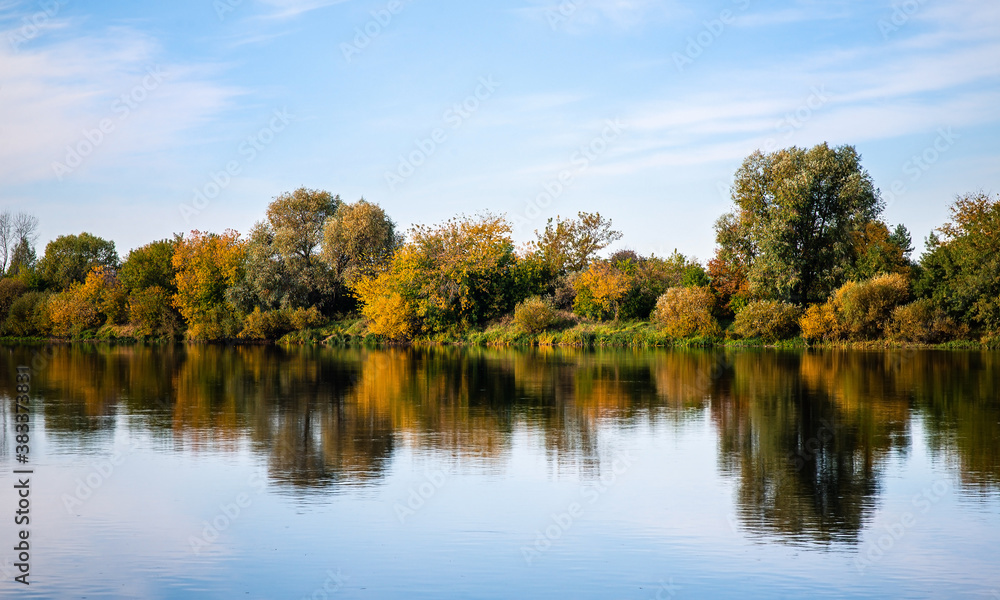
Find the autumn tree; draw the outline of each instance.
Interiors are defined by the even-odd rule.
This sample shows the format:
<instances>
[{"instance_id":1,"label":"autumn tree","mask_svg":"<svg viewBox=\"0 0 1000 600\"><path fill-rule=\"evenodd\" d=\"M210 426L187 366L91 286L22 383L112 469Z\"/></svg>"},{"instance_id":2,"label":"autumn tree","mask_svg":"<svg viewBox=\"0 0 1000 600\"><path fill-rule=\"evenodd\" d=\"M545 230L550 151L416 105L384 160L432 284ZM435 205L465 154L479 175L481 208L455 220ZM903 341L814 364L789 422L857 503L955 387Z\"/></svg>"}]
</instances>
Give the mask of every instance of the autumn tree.
<instances>
[{"instance_id":1,"label":"autumn tree","mask_svg":"<svg viewBox=\"0 0 1000 600\"><path fill-rule=\"evenodd\" d=\"M396 226L381 207L361 199L353 204L343 204L327 222L324 231L322 254L337 281L350 285L362 278L374 275L387 265L402 242L402 236L396 232Z\"/></svg>"},{"instance_id":2,"label":"autumn tree","mask_svg":"<svg viewBox=\"0 0 1000 600\"><path fill-rule=\"evenodd\" d=\"M574 312L586 317L599 320L616 319L644 319L648 318L658 299L667 289L672 288L705 286L708 282L704 269L697 261L684 256L675 250L673 254L665 259L654 256L644 257L631 250L617 252L606 260L595 260L573 280L576 293L573 305Z\"/></svg>"},{"instance_id":3,"label":"autumn tree","mask_svg":"<svg viewBox=\"0 0 1000 600\"><path fill-rule=\"evenodd\" d=\"M897 273L909 277L913 266L909 257L913 250L911 235L905 226L899 225L891 232L885 223L878 221L871 221L862 229L854 233L854 260L847 274L848 278L857 281L871 278L880 274Z\"/></svg>"},{"instance_id":4,"label":"autumn tree","mask_svg":"<svg viewBox=\"0 0 1000 600\"><path fill-rule=\"evenodd\" d=\"M869 174L861 167L860 156L852 146L830 147L824 143L807 150L794 147L766 154L758 151L746 158L737 172L732 192L735 209L716 223L718 250L716 259L726 265L714 270L732 273L734 284L745 274L748 290L756 297L785 300L800 304L824 299L846 279L856 257L855 240L868 224L878 219L884 206Z\"/></svg>"},{"instance_id":5,"label":"autumn tree","mask_svg":"<svg viewBox=\"0 0 1000 600\"><path fill-rule=\"evenodd\" d=\"M576 219L549 219L543 232L535 232L537 238L533 244L535 249L556 275L582 270L588 266L601 250L621 239L622 233L613 229L611 220L603 218L599 213L579 212Z\"/></svg>"},{"instance_id":6,"label":"autumn tree","mask_svg":"<svg viewBox=\"0 0 1000 600\"><path fill-rule=\"evenodd\" d=\"M96 267L105 267L113 269L118 268L118 258L114 242L84 232L78 235L63 235L48 243L43 257L38 263L37 267L46 285L59 290L67 289L74 283L82 283L90 271Z\"/></svg>"},{"instance_id":7,"label":"autumn tree","mask_svg":"<svg viewBox=\"0 0 1000 600\"><path fill-rule=\"evenodd\" d=\"M239 234L231 229L220 234L195 231L178 241L172 259L176 277L177 290L172 302L187 323L189 336L196 339L222 339L235 337L242 328L242 316L237 309L226 297L227 290L242 279L245 266L245 248Z\"/></svg>"},{"instance_id":8,"label":"autumn tree","mask_svg":"<svg viewBox=\"0 0 1000 600\"><path fill-rule=\"evenodd\" d=\"M412 229L408 241L394 256L387 268L379 274L361 278L352 289L362 305L362 313L368 318L370 330L387 337L406 337L419 331L433 332L480 324L508 313L520 299L516 282L516 261L510 223L502 217L486 214L481 216L456 218L436 226L417 226Z\"/></svg>"}]
</instances>

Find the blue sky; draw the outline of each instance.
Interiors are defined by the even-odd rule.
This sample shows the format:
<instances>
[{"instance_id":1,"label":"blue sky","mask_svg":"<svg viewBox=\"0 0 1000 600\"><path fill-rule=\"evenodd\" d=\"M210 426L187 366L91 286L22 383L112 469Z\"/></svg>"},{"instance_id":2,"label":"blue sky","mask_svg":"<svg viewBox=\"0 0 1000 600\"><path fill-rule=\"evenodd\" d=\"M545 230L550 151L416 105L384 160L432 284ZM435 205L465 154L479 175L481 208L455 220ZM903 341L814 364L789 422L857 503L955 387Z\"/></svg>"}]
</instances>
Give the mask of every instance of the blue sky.
<instances>
[{"instance_id":1,"label":"blue sky","mask_svg":"<svg viewBox=\"0 0 1000 600\"><path fill-rule=\"evenodd\" d=\"M917 243L948 218L948 206L958 193L1000 190L1000 4L985 0L770 2L747 0L700 2L637 0L515 0L491 3L419 0L181 0L169 3L0 0L0 209L27 210L41 219L40 251L56 235L86 231L117 241L119 252L190 229L247 231L277 194L304 186L377 202L403 227L490 209L516 221L515 239L526 242L548 217L600 210L626 235L620 244L647 254L679 251L708 259L714 250L713 221L729 208L728 185L741 160L756 148L853 144L887 201L886 221L908 225Z\"/></svg>"}]
</instances>

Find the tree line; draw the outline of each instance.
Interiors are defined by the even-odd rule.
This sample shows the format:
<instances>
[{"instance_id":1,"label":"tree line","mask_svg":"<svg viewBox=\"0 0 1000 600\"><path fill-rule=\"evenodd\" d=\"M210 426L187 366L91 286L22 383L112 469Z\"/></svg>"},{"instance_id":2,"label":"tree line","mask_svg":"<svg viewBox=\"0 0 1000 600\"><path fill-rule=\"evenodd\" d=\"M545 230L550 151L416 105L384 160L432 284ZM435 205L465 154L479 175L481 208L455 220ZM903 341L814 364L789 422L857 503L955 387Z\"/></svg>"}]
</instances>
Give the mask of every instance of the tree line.
<instances>
[{"instance_id":1,"label":"tree line","mask_svg":"<svg viewBox=\"0 0 1000 600\"><path fill-rule=\"evenodd\" d=\"M812 341L891 339L904 342L937 343L960 339L995 338L1000 332L1000 196L979 192L960 196L951 207L951 219L927 238L923 254L916 260L909 230L883 221L884 202L853 146L831 147L824 143L809 149L795 147L748 156L737 171L731 190L733 205L715 224L716 254L705 264L682 254L644 256L628 248L603 257L602 252L623 236L598 212L550 219L529 244L514 245L511 222L501 215L460 216L435 225L417 225L403 235L382 208L363 199L351 204L325 191L302 188L276 197L246 236L232 230L216 233L196 231L149 243L120 258L113 242L85 233L57 237L36 257L37 218L26 214L0 213L0 334L16 337L185 338L195 340L272 340L296 331L321 330L332 322L362 316L367 335L392 342L445 336L495 326L530 336L600 323L645 322L668 339L748 339L769 342L800 337Z\"/></svg>"}]
</instances>

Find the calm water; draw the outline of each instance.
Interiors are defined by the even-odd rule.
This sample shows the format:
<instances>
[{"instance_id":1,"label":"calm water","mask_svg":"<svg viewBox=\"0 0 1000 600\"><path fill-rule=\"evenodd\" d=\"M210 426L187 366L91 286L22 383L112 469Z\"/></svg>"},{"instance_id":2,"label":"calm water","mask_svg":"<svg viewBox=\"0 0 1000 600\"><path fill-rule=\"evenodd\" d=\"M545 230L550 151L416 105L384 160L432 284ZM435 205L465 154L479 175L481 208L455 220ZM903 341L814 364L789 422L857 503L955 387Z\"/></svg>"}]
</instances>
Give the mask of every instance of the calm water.
<instances>
[{"instance_id":1,"label":"calm water","mask_svg":"<svg viewBox=\"0 0 1000 600\"><path fill-rule=\"evenodd\" d=\"M45 360L36 357L33 383L30 588L12 582L15 447L13 408L15 366L31 363L41 347L0 347L0 384L4 438L0 453L2 597L63 598L712 598L1000 598L1000 352L577 351L403 350L190 347L162 348L57 347Z\"/></svg>"}]
</instances>

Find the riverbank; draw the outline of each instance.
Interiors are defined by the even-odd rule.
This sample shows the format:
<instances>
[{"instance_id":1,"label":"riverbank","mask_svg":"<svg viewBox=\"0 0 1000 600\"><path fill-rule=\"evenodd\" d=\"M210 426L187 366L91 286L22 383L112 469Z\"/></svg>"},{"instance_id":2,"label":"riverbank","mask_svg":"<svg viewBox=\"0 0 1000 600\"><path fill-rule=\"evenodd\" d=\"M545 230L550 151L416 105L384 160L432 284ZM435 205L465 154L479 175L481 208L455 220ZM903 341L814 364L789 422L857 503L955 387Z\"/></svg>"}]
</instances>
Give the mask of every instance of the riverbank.
<instances>
[{"instance_id":1,"label":"riverbank","mask_svg":"<svg viewBox=\"0 0 1000 600\"><path fill-rule=\"evenodd\" d=\"M744 339L729 339L721 337L672 338L650 322L578 323L562 328L533 333L526 332L509 323L498 323L487 327L424 335L405 341L390 341L370 333L363 318L353 317L331 322L319 327L290 332L275 340L235 339L217 343L241 345L318 345L336 347L433 346L625 348L707 348L711 347L799 349L814 348L855 350L916 349L940 349L957 350L1000 349L1000 338L989 337L978 340L958 340L937 344L920 344L883 339L860 341L808 341L800 337L782 340ZM0 337L0 344L9 345L67 344L78 343L156 345L182 342L181 338L141 337L124 328L106 326L97 330L87 331L75 338Z\"/></svg>"}]
</instances>

